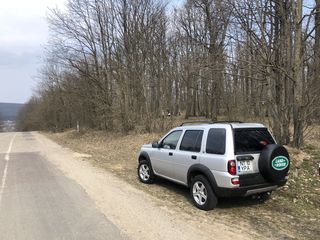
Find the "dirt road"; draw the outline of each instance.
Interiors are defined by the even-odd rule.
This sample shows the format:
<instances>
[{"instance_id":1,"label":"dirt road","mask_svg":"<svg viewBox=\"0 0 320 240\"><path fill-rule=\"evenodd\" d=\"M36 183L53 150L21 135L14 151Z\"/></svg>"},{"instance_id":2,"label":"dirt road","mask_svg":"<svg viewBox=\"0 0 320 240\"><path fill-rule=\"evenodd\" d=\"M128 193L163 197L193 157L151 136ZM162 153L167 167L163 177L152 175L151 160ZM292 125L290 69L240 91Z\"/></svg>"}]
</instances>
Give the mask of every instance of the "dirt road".
<instances>
[{"instance_id":1,"label":"dirt road","mask_svg":"<svg viewBox=\"0 0 320 240\"><path fill-rule=\"evenodd\" d=\"M120 239L124 238L135 239L231 239L249 239L258 237L256 233L249 233L240 226L229 225L225 222L217 222L213 224L194 220L188 215L176 210L165 207L162 201L147 194L102 169L96 168L81 159L86 156L61 147L39 133L0 134L0 171L3 186L0 192L0 239ZM10 161L6 160L9 153Z\"/></svg>"}]
</instances>

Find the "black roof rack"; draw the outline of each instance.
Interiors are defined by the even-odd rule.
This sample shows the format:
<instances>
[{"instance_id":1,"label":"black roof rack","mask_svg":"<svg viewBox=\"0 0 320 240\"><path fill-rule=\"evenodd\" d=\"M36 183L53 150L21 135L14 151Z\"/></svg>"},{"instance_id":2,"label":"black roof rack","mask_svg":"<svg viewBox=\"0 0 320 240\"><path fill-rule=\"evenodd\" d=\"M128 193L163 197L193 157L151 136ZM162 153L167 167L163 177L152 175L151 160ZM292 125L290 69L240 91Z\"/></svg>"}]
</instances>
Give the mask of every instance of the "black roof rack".
<instances>
[{"instance_id":1,"label":"black roof rack","mask_svg":"<svg viewBox=\"0 0 320 240\"><path fill-rule=\"evenodd\" d=\"M238 120L232 121L234 120L230 120L228 121L216 121L213 123L244 123L241 121L236 121Z\"/></svg>"},{"instance_id":2,"label":"black roof rack","mask_svg":"<svg viewBox=\"0 0 320 240\"><path fill-rule=\"evenodd\" d=\"M198 120L200 121L191 121L182 123L180 126L182 126L190 124L202 123L203 124L211 124L226 123L244 123L241 121L232 121L234 120L226 121L214 121L206 120L208 121L202 120Z\"/></svg>"},{"instance_id":3,"label":"black roof rack","mask_svg":"<svg viewBox=\"0 0 320 240\"><path fill-rule=\"evenodd\" d=\"M182 126L190 124L202 123L203 124L213 124L214 122L209 120L205 121L207 120L200 120L198 121L191 121L182 123L180 126Z\"/></svg>"}]
</instances>

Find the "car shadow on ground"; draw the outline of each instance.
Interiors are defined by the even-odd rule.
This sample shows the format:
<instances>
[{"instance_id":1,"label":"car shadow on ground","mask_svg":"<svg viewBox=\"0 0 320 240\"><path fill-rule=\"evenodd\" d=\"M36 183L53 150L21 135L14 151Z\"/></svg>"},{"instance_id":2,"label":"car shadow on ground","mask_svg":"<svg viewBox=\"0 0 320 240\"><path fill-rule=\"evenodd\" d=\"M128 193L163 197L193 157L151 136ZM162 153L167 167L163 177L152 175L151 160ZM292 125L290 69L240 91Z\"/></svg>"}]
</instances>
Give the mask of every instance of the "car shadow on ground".
<instances>
[{"instance_id":1,"label":"car shadow on ground","mask_svg":"<svg viewBox=\"0 0 320 240\"><path fill-rule=\"evenodd\" d=\"M219 201L217 208L225 209L232 208L238 208L245 207L256 206L261 204L265 202L265 201L254 196L249 196L247 197L238 197L224 198L220 198Z\"/></svg>"},{"instance_id":2,"label":"car shadow on ground","mask_svg":"<svg viewBox=\"0 0 320 240\"><path fill-rule=\"evenodd\" d=\"M263 203L264 201L254 196L250 196L246 197L237 197L223 198L219 198L218 204L215 208L226 209L237 208L255 206ZM155 184L164 188L174 194L176 194L183 197L187 202L193 205L193 203L191 199L190 192L189 188L186 187L182 185L173 183L171 181L161 178L157 178L155 182Z\"/></svg>"}]
</instances>

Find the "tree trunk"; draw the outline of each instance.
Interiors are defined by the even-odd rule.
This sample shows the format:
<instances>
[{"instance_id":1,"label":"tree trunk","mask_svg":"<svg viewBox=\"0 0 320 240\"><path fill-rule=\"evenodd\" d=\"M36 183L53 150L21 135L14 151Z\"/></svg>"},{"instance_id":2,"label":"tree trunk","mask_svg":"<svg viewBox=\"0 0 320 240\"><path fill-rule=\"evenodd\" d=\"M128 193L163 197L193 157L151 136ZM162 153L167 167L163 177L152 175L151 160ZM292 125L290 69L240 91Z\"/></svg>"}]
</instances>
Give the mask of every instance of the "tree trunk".
<instances>
[{"instance_id":1,"label":"tree trunk","mask_svg":"<svg viewBox=\"0 0 320 240\"><path fill-rule=\"evenodd\" d=\"M303 108L304 100L303 70L303 57L302 34L302 25L301 21L302 17L302 5L303 0L295 0L294 3L294 30L295 34L294 41L294 65L293 76L294 82L293 89L294 93L293 118L294 129L293 138L293 146L298 148L302 145L303 141L303 127L302 129L304 118L304 106Z\"/></svg>"}]
</instances>

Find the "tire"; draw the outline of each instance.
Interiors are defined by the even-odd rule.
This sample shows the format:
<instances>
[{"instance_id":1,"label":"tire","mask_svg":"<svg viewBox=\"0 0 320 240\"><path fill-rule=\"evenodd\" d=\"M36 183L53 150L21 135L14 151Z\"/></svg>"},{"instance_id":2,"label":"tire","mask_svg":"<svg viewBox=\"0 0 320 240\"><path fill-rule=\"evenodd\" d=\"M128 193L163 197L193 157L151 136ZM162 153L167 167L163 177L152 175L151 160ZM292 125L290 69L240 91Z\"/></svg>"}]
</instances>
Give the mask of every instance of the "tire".
<instances>
[{"instance_id":1,"label":"tire","mask_svg":"<svg viewBox=\"0 0 320 240\"><path fill-rule=\"evenodd\" d=\"M208 181L206 177L202 175L196 175L191 181L190 194L194 205L198 208L206 211L211 210L217 206L218 200L212 189L212 188Z\"/></svg>"},{"instance_id":2,"label":"tire","mask_svg":"<svg viewBox=\"0 0 320 240\"><path fill-rule=\"evenodd\" d=\"M153 183L155 178L153 171L153 170L149 161L145 160L141 160L139 163L138 167L138 171L137 171L139 179L142 183L149 184Z\"/></svg>"},{"instance_id":3,"label":"tire","mask_svg":"<svg viewBox=\"0 0 320 240\"><path fill-rule=\"evenodd\" d=\"M284 180L289 170L290 166L290 160L288 152L283 146L275 144L268 144L262 151L260 155L258 164L260 172L265 179L272 183L276 183L282 180ZM278 160L284 160L282 161L286 163L281 168L281 162L278 168L275 162Z\"/></svg>"}]
</instances>

